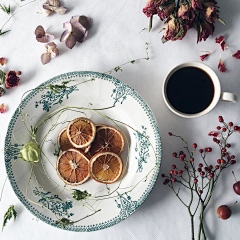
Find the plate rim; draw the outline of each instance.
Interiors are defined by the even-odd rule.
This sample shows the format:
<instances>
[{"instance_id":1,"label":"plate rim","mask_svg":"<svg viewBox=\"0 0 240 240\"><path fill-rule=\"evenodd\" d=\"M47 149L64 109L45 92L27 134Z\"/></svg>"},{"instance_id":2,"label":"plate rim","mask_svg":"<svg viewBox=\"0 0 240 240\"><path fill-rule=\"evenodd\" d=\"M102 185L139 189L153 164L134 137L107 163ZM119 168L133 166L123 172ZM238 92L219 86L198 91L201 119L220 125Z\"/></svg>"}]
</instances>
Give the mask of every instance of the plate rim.
<instances>
[{"instance_id":1,"label":"plate rim","mask_svg":"<svg viewBox=\"0 0 240 240\"><path fill-rule=\"evenodd\" d=\"M140 104L142 108L146 113L152 127L156 146L155 152L157 159L157 163L154 170L151 178L147 187L138 200L136 200L137 204L132 212L122 217L119 214L115 217L107 221L96 224L86 226L82 225L77 226L73 225L67 226L64 230L79 232L88 232L95 231L107 228L116 224L122 221L128 217L138 209L150 194L154 186L160 171L162 155L162 148L161 139L159 131L157 122L152 110L143 98L133 89L127 84L121 81L110 75L98 72L88 71L74 71L58 75L42 83L38 86L32 91L23 98L22 103L22 107L25 107L28 102L37 94L39 93L40 89L36 89L46 85L52 83L68 78L68 76L79 77L83 77L90 74L90 77L97 77L104 81L108 81L114 83L120 83L131 89L133 94L131 96ZM11 118L8 126L4 144L4 152L5 168L12 188L15 194L18 198L21 203L36 217L42 221L47 224L58 228L63 229L60 225L56 225L54 220L46 216L40 212L34 207L29 202L18 188L17 184L14 178L12 170L8 175L8 173L12 166L11 162L12 158L8 159L6 149L9 145L11 139L13 127L19 116L19 110L18 106Z\"/></svg>"}]
</instances>

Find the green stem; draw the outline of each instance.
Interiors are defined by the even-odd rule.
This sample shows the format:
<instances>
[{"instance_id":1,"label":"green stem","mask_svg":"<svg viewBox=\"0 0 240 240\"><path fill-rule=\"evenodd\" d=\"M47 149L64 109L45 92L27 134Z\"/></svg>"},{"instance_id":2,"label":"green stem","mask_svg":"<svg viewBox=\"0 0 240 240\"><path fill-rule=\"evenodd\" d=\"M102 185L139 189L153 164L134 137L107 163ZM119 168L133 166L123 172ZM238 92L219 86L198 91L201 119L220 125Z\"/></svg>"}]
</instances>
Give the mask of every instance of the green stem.
<instances>
[{"instance_id":1,"label":"green stem","mask_svg":"<svg viewBox=\"0 0 240 240\"><path fill-rule=\"evenodd\" d=\"M201 234L203 235L203 239L206 240L206 237L203 224L203 217L205 208L203 200L201 203L202 207L201 208L200 221L198 235L198 240L202 239L201 238Z\"/></svg>"},{"instance_id":2,"label":"green stem","mask_svg":"<svg viewBox=\"0 0 240 240\"><path fill-rule=\"evenodd\" d=\"M152 28L153 16L151 16L149 20L149 32L150 32Z\"/></svg>"}]
</instances>

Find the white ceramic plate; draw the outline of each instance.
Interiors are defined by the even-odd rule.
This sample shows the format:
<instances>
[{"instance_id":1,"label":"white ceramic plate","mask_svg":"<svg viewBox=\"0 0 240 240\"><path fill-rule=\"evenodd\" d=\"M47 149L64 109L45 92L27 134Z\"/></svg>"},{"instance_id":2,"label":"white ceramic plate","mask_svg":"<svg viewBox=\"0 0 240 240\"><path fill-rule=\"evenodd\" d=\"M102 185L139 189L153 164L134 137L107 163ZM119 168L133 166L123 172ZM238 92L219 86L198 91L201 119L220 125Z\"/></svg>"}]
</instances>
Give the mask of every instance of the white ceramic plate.
<instances>
[{"instance_id":1,"label":"white ceramic plate","mask_svg":"<svg viewBox=\"0 0 240 240\"><path fill-rule=\"evenodd\" d=\"M102 229L113 225L123 220L133 213L146 199L153 187L160 169L161 159L161 143L157 123L153 114L144 100L132 89L127 85L108 75L92 72L71 72L53 78L41 85L26 96L22 103L23 120L17 109L10 122L5 142L5 159L6 167L12 187L21 202L38 218L50 225L61 228L56 222L57 219L67 218L72 221L76 221L82 218L86 218L73 224L66 226L65 230L78 231L92 231ZM67 125L67 122L77 117L85 116L91 119L96 123L116 126L113 121L105 118L100 114L104 114L125 124L117 123L126 136L129 143L129 152L127 145L122 155L126 170L122 179L112 184L107 185L99 183L91 179L82 185L76 187L66 186L58 177L55 168L57 157L53 155L56 145L58 132ZM80 110L83 113L67 110L58 119L58 125L53 128L47 136L42 147L42 157L38 163L31 163L20 160L19 150L32 138L26 127L35 126L41 122L44 118L55 111L59 111L63 106L69 106L98 109L114 106L114 107L96 112L88 110ZM38 143L42 140L56 120L58 114L41 126L36 135ZM88 199L81 202L74 200L71 189L86 190L92 195ZM67 84L68 88L55 94L45 87L56 84L61 85L63 81L74 80ZM93 78L93 81L82 82ZM102 210L94 214L98 209Z\"/></svg>"}]
</instances>

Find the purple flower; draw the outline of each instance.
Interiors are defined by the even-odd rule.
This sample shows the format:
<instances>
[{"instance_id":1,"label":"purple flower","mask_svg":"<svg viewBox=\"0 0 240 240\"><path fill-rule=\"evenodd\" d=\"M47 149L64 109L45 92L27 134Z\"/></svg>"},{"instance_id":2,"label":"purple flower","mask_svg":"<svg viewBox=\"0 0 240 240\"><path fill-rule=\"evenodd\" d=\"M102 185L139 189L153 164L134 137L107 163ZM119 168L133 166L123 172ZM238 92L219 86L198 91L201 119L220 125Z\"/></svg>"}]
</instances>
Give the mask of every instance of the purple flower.
<instances>
[{"instance_id":1,"label":"purple flower","mask_svg":"<svg viewBox=\"0 0 240 240\"><path fill-rule=\"evenodd\" d=\"M162 39L162 42L165 43L165 42L170 40L173 41L180 40L185 36L188 29L189 29L188 25L184 24L182 24L179 18L172 18L167 24L166 26L165 33Z\"/></svg>"},{"instance_id":2,"label":"purple flower","mask_svg":"<svg viewBox=\"0 0 240 240\"><path fill-rule=\"evenodd\" d=\"M16 72L11 70L12 71L7 72L6 75L5 85L6 89L10 89L11 88L19 85L20 78L18 77Z\"/></svg>"},{"instance_id":3,"label":"purple flower","mask_svg":"<svg viewBox=\"0 0 240 240\"><path fill-rule=\"evenodd\" d=\"M144 9L143 8L143 12L147 17L151 17L156 14L157 14L157 11L156 7L155 2L154 0L148 0Z\"/></svg>"},{"instance_id":4,"label":"purple flower","mask_svg":"<svg viewBox=\"0 0 240 240\"><path fill-rule=\"evenodd\" d=\"M157 11L159 17L163 20L171 15L174 9L175 5L175 0L160 0L160 1L156 3L156 7Z\"/></svg>"},{"instance_id":5,"label":"purple flower","mask_svg":"<svg viewBox=\"0 0 240 240\"><path fill-rule=\"evenodd\" d=\"M66 29L63 33L60 40L61 42L65 42L66 46L71 49L74 47L77 41L82 43L86 38L88 34L88 30L91 26L91 19L85 16L75 16L68 22L64 23L63 27Z\"/></svg>"},{"instance_id":6,"label":"purple flower","mask_svg":"<svg viewBox=\"0 0 240 240\"><path fill-rule=\"evenodd\" d=\"M45 43L49 42L50 39L54 39L54 36L49 34L45 32L44 28L42 26L38 26L35 31L36 39L39 42Z\"/></svg>"}]
</instances>

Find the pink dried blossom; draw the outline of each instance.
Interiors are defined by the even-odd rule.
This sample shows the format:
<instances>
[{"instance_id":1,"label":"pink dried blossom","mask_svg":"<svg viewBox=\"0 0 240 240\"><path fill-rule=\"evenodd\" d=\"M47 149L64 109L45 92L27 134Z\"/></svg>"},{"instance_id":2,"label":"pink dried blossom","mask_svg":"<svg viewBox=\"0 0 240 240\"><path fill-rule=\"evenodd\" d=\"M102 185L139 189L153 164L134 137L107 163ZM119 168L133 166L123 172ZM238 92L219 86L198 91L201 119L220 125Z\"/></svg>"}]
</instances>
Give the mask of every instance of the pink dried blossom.
<instances>
[{"instance_id":1,"label":"pink dried blossom","mask_svg":"<svg viewBox=\"0 0 240 240\"><path fill-rule=\"evenodd\" d=\"M12 71L7 72L6 75L5 86L8 90L9 89L13 87L15 87L19 85L20 78L18 77L16 72L11 70Z\"/></svg>"},{"instance_id":2,"label":"pink dried blossom","mask_svg":"<svg viewBox=\"0 0 240 240\"><path fill-rule=\"evenodd\" d=\"M204 61L206 57L207 57L211 54L209 53L205 54L200 56L201 61Z\"/></svg>"},{"instance_id":3,"label":"pink dried blossom","mask_svg":"<svg viewBox=\"0 0 240 240\"><path fill-rule=\"evenodd\" d=\"M215 42L220 44L221 49L224 51L226 47L227 48L228 47L225 42L225 40L224 36L220 36L220 37L215 39Z\"/></svg>"},{"instance_id":4,"label":"pink dried blossom","mask_svg":"<svg viewBox=\"0 0 240 240\"><path fill-rule=\"evenodd\" d=\"M212 131L207 135L210 136L218 137L218 133L213 131Z\"/></svg>"},{"instance_id":5,"label":"pink dried blossom","mask_svg":"<svg viewBox=\"0 0 240 240\"><path fill-rule=\"evenodd\" d=\"M236 59L240 59L240 50L239 50L234 54L232 54L232 57L235 57Z\"/></svg>"},{"instance_id":6,"label":"pink dried blossom","mask_svg":"<svg viewBox=\"0 0 240 240\"><path fill-rule=\"evenodd\" d=\"M39 25L36 29L35 31L36 39L39 42L46 43L55 38L54 37L54 36L50 34L49 34L46 32L45 31L43 27Z\"/></svg>"},{"instance_id":7,"label":"pink dried blossom","mask_svg":"<svg viewBox=\"0 0 240 240\"><path fill-rule=\"evenodd\" d=\"M43 64L43 65L48 63L50 62L52 58L54 58L59 55L59 50L58 52L57 46L54 42L50 42L52 43L49 43L45 45L46 49L47 52L42 54L41 56L41 60Z\"/></svg>"},{"instance_id":8,"label":"pink dried blossom","mask_svg":"<svg viewBox=\"0 0 240 240\"><path fill-rule=\"evenodd\" d=\"M0 63L2 66L6 64L7 62L6 58L2 57L0 59Z\"/></svg>"},{"instance_id":9,"label":"pink dried blossom","mask_svg":"<svg viewBox=\"0 0 240 240\"><path fill-rule=\"evenodd\" d=\"M6 111L7 110L5 105L4 104L4 103L0 105L0 113L5 113Z\"/></svg>"},{"instance_id":10,"label":"pink dried blossom","mask_svg":"<svg viewBox=\"0 0 240 240\"><path fill-rule=\"evenodd\" d=\"M144 9L143 8L143 12L147 17L151 17L156 14L157 14L157 10L155 5L155 1L153 0L148 0Z\"/></svg>"},{"instance_id":11,"label":"pink dried blossom","mask_svg":"<svg viewBox=\"0 0 240 240\"><path fill-rule=\"evenodd\" d=\"M227 69L226 69L224 64L221 59L222 58L220 58L218 66L219 71L222 72L226 72Z\"/></svg>"},{"instance_id":12,"label":"pink dried blossom","mask_svg":"<svg viewBox=\"0 0 240 240\"><path fill-rule=\"evenodd\" d=\"M161 0L157 2L156 5L157 12L159 17L163 20L171 15L174 9L175 5L175 0Z\"/></svg>"}]
</instances>

